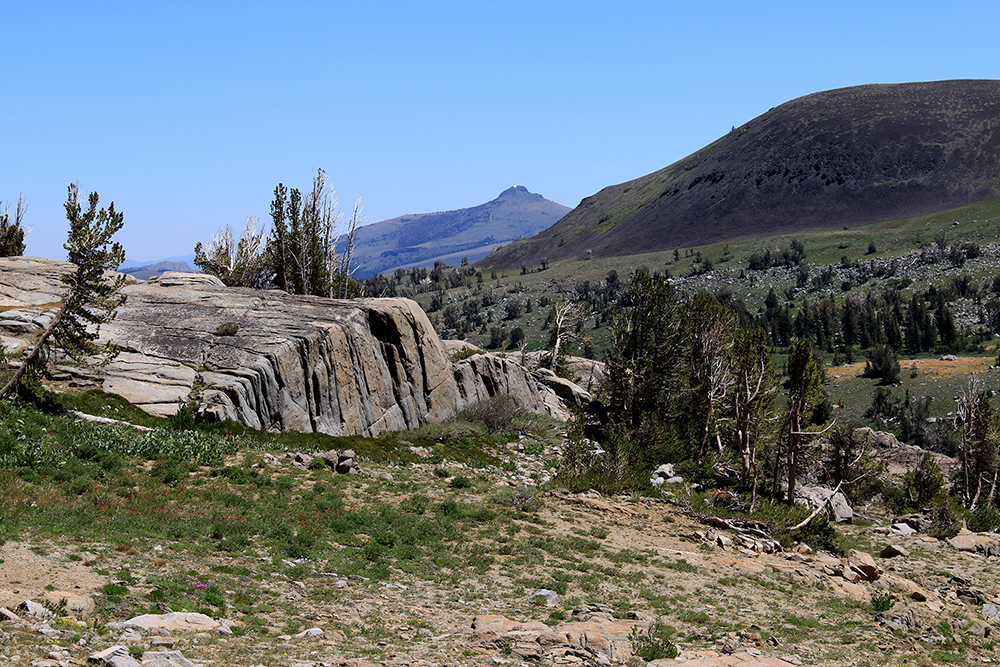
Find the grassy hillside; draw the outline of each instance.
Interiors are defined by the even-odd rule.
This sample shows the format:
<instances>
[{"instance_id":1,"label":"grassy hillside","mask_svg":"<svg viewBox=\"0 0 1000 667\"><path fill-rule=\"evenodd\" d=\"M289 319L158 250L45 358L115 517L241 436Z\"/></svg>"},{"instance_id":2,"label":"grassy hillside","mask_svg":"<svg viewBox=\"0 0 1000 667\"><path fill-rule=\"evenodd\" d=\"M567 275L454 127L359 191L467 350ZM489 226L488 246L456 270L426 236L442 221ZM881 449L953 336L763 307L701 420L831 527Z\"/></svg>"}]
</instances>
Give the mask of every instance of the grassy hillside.
<instances>
[{"instance_id":1,"label":"grassy hillside","mask_svg":"<svg viewBox=\"0 0 1000 667\"><path fill-rule=\"evenodd\" d=\"M0 622L0 659L6 665L28 667L54 655L68 664L84 664L91 654L122 644L132 656L171 648L198 665L395 664L401 657L414 664L639 664L677 652L683 661L723 651L739 661L768 658L776 665L980 664L996 660L997 643L973 631L984 614L974 592L991 600L997 593L993 560L923 535L890 538L907 556L878 556L889 539L882 530L894 515L877 496L865 504L864 517L835 528L820 518L809 532L788 532L810 510L763 504L750 532L721 527L746 520L742 494L695 491L685 483L641 497L579 493L548 477L560 467L560 435L554 424L507 413L385 438L291 443L267 434L247 432L231 437L157 423L157 431L144 435L0 403L0 459L0 596L42 601L56 617ZM199 612L226 622L233 634L174 632L167 636L122 631L119 623L137 615L173 612ZM369 475L339 475L309 456L332 446L354 448ZM877 581L850 582L840 559L853 549L865 554L883 574ZM77 405L108 416L149 419L113 399L90 394ZM498 615L509 621L491 634L471 630ZM71 614L65 605L91 599L91 612ZM775 553L770 533L784 542Z\"/></svg>"},{"instance_id":2,"label":"grassy hillside","mask_svg":"<svg viewBox=\"0 0 1000 667\"><path fill-rule=\"evenodd\" d=\"M481 262L485 268L508 268L537 264L543 256L553 261L569 258L606 257L816 229L850 226L872 221L914 217L995 196L1000 190L1000 81L945 81L929 83L860 86L818 93L787 102L754 119L697 152L657 172L607 188L586 199L557 224L534 237L509 245Z\"/></svg>"}]
</instances>

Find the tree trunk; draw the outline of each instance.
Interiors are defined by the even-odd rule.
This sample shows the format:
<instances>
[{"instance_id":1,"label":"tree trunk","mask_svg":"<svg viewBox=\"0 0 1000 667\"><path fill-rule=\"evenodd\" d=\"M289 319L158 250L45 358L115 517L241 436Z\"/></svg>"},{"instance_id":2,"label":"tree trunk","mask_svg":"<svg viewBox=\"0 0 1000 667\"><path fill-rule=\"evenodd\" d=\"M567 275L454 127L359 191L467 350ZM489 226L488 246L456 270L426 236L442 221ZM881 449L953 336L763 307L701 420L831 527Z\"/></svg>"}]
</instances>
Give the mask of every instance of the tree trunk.
<instances>
[{"instance_id":1,"label":"tree trunk","mask_svg":"<svg viewBox=\"0 0 1000 667\"><path fill-rule=\"evenodd\" d=\"M36 342L28 357L23 360L20 366L15 372L11 379L0 389L0 399L8 395L23 377L34 360L42 348L61 320L69 305L73 296L72 292L67 296L55 317Z\"/></svg>"}]
</instances>

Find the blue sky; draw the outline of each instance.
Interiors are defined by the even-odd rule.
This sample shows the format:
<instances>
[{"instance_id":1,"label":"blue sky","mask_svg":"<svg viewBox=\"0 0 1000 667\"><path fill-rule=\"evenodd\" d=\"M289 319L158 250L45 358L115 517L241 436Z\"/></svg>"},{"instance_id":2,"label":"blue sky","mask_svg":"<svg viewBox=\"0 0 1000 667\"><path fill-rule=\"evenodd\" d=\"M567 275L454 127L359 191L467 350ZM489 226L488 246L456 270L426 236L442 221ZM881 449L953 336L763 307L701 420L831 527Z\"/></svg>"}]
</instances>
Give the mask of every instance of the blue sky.
<instances>
[{"instance_id":1,"label":"blue sky","mask_svg":"<svg viewBox=\"0 0 1000 667\"><path fill-rule=\"evenodd\" d=\"M809 93L852 85L964 78L1000 78L996 31L1000 10L997 2L713 2L377 2L1 2L0 200L14 202L21 192L29 202L27 254L62 258L66 227L62 206L68 183L78 181L84 193L94 190L126 215L119 237L131 261L187 255L224 223L240 229L248 214L267 220L271 193L278 182L306 190L317 166L325 169L346 210L360 191L369 223L400 215L475 206L517 183L569 207L605 186L641 176L670 164L774 106Z\"/></svg>"}]
</instances>

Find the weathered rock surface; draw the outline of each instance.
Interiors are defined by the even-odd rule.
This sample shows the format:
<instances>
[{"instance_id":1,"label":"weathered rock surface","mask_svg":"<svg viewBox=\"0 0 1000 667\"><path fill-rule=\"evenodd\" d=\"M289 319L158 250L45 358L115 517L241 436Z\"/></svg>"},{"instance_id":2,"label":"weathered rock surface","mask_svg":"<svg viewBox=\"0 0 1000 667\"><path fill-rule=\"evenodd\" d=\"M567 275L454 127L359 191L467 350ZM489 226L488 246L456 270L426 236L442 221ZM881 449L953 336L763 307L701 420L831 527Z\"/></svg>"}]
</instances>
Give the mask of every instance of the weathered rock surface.
<instances>
[{"instance_id":1,"label":"weathered rock surface","mask_svg":"<svg viewBox=\"0 0 1000 667\"><path fill-rule=\"evenodd\" d=\"M102 328L101 337L118 345L123 351L99 376L64 367L102 383L104 390L118 394L153 414L172 415L181 401L194 401L207 419L232 419L258 429L371 436L447 419L474 402L499 394L511 395L523 409L556 412L554 395L511 359L482 353L453 364L421 308L407 299L337 300L224 287L212 276L166 273L154 282L135 282L123 288L127 299L114 322ZM73 266L56 260L15 257L0 259L0 304L42 312L56 308L63 291L59 277ZM218 326L231 321L239 326L235 335L217 335Z\"/></svg>"},{"instance_id":2,"label":"weathered rock surface","mask_svg":"<svg viewBox=\"0 0 1000 667\"><path fill-rule=\"evenodd\" d=\"M145 614L129 619L122 624L122 628L132 628L148 632L156 630L173 632L177 631L184 632L212 632L224 634L232 634L230 629L227 625L208 616L200 613L171 612L166 614Z\"/></svg>"}]
</instances>

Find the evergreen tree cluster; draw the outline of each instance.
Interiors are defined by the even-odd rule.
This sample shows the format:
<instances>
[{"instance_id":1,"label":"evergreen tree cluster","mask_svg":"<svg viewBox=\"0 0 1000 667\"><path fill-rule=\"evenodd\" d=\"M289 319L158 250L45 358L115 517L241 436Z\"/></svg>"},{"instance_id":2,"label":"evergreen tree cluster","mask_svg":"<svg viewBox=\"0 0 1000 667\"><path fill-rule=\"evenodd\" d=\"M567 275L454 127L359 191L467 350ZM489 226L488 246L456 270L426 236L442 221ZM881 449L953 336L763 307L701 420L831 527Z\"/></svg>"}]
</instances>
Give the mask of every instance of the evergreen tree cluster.
<instances>
[{"instance_id":1,"label":"evergreen tree cluster","mask_svg":"<svg viewBox=\"0 0 1000 667\"><path fill-rule=\"evenodd\" d=\"M791 343L784 383L787 398L785 409L778 409L776 400L782 389L781 377L773 362L773 350L763 329L742 322L731 306L704 292L683 300L663 278L638 270L622 298L627 304L613 322L614 344L608 355L603 398L608 418L601 438L607 454L599 460L576 459L577 469L569 474L594 476L591 482L600 486L641 488L647 485L649 472L664 461L678 463L695 477L712 475L712 467L736 462L740 483L755 494L760 488L775 498L785 497L785 488L794 490L804 438L824 399L822 359L808 337Z\"/></svg>"},{"instance_id":2,"label":"evergreen tree cluster","mask_svg":"<svg viewBox=\"0 0 1000 667\"><path fill-rule=\"evenodd\" d=\"M290 293L343 298L359 295L359 289L351 277L355 232L362 219L359 199L345 228L340 225L342 214L338 207L338 202L327 182L323 170L319 169L313 179L312 189L304 196L300 190L280 183L276 186L270 208L271 220L270 234L266 236L263 228L255 218L249 218L239 242L228 225L222 228L205 247L199 242L195 247L195 264L204 271L220 278L226 285L262 289L274 287Z\"/></svg>"},{"instance_id":3,"label":"evergreen tree cluster","mask_svg":"<svg viewBox=\"0 0 1000 667\"><path fill-rule=\"evenodd\" d=\"M26 211L27 205L23 197L19 197L12 222L10 218L9 206L0 201L0 257L20 256L24 253L25 247L24 237L27 231L23 226L23 219Z\"/></svg>"},{"instance_id":4,"label":"evergreen tree cluster","mask_svg":"<svg viewBox=\"0 0 1000 667\"><path fill-rule=\"evenodd\" d=\"M772 288L766 296L763 310L755 319L756 323L768 332L770 342L778 347L787 347L794 338L811 337L819 349L832 353L852 354L855 348L868 349L886 344L894 350L909 354L939 351L957 351L961 349L963 337L947 299L947 291L932 288L922 293L916 291L907 300L897 288L887 287L877 291L870 291L862 295L851 294L843 299L827 298L811 301L806 297L794 312L790 303L783 304Z\"/></svg>"}]
</instances>

